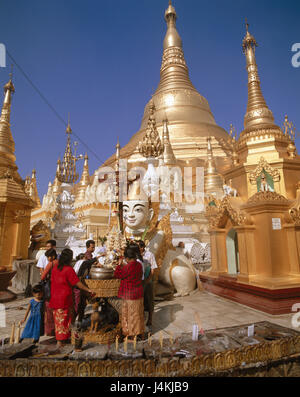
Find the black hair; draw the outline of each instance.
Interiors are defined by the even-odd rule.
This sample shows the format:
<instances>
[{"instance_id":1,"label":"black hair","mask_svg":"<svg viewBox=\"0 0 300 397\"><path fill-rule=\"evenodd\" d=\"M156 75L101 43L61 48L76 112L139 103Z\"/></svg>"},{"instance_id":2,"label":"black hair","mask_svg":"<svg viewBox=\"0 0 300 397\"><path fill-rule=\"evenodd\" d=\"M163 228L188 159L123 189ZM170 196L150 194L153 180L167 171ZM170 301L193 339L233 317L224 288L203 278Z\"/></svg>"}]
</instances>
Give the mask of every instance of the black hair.
<instances>
[{"instance_id":1,"label":"black hair","mask_svg":"<svg viewBox=\"0 0 300 397\"><path fill-rule=\"evenodd\" d=\"M52 239L48 240L46 243L46 244L50 244L53 246L51 247L56 247L56 241Z\"/></svg>"},{"instance_id":2,"label":"black hair","mask_svg":"<svg viewBox=\"0 0 300 397\"><path fill-rule=\"evenodd\" d=\"M130 259L136 259L137 257L137 253L136 249L130 246L126 248L124 252L124 257Z\"/></svg>"},{"instance_id":3,"label":"black hair","mask_svg":"<svg viewBox=\"0 0 300 397\"><path fill-rule=\"evenodd\" d=\"M42 285L38 284L34 285L32 289L32 293L35 294L41 292L43 292L43 288Z\"/></svg>"},{"instance_id":4,"label":"black hair","mask_svg":"<svg viewBox=\"0 0 300 397\"><path fill-rule=\"evenodd\" d=\"M50 249L45 252L45 256L48 258L50 257L54 257L54 259L57 259L57 254L55 249L52 248Z\"/></svg>"},{"instance_id":5,"label":"black hair","mask_svg":"<svg viewBox=\"0 0 300 397\"><path fill-rule=\"evenodd\" d=\"M84 253L79 253L81 254L77 255L76 260L77 261L84 259L85 255Z\"/></svg>"},{"instance_id":6,"label":"black hair","mask_svg":"<svg viewBox=\"0 0 300 397\"><path fill-rule=\"evenodd\" d=\"M143 259L141 255L139 245L135 244L136 243L132 243L130 244L129 244L128 248L133 249L136 255L136 259L140 259L138 260L143 261Z\"/></svg>"},{"instance_id":7,"label":"black hair","mask_svg":"<svg viewBox=\"0 0 300 397\"><path fill-rule=\"evenodd\" d=\"M145 246L146 246L144 241L143 240L139 240L138 243L139 247L141 248L145 248Z\"/></svg>"},{"instance_id":8,"label":"black hair","mask_svg":"<svg viewBox=\"0 0 300 397\"><path fill-rule=\"evenodd\" d=\"M88 240L86 243L86 248L89 248L91 244L94 244L95 246L95 241L93 240Z\"/></svg>"},{"instance_id":9,"label":"black hair","mask_svg":"<svg viewBox=\"0 0 300 397\"><path fill-rule=\"evenodd\" d=\"M64 266L70 266L73 258L73 252L71 249L67 248L65 248L61 253L61 254L58 261L59 263L57 267L60 271L62 270Z\"/></svg>"}]
</instances>

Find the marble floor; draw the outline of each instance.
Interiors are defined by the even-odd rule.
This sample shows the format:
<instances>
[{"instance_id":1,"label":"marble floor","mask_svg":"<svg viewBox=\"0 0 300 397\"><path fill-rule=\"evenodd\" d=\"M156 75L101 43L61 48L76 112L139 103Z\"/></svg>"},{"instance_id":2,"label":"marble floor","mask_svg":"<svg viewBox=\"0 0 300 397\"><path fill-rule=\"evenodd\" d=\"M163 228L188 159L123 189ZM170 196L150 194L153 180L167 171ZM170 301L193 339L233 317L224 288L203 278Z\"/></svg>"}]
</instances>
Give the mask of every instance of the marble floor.
<instances>
[{"instance_id":1,"label":"marble floor","mask_svg":"<svg viewBox=\"0 0 300 397\"><path fill-rule=\"evenodd\" d=\"M183 332L192 332L192 326L195 322L194 315L196 311L200 317L201 324L204 330L215 329L253 323L261 321L269 321L292 329L292 317L294 313L273 316L248 307L217 296L208 292L196 290L190 296L177 298L167 301L156 302L151 333L157 338L162 330L164 338L171 334L175 336ZM11 302L5 303L0 312L0 339L9 337L13 321L17 323L23 319L28 303L31 298L24 298L22 294L18 293L18 298ZM5 312L6 324L3 323L3 312ZM300 327L296 330L300 331Z\"/></svg>"},{"instance_id":2,"label":"marble floor","mask_svg":"<svg viewBox=\"0 0 300 397\"><path fill-rule=\"evenodd\" d=\"M188 297L174 298L174 300L161 302L155 305L155 310L153 318L153 325L152 330L155 335L161 331L165 334L171 333L177 335L183 332L192 332L192 327L195 322L195 311L199 316L203 330L215 329L253 323L261 321L267 321L278 324L285 327L292 328L292 317L294 313L274 316L251 308L204 291L197 290Z\"/></svg>"}]
</instances>

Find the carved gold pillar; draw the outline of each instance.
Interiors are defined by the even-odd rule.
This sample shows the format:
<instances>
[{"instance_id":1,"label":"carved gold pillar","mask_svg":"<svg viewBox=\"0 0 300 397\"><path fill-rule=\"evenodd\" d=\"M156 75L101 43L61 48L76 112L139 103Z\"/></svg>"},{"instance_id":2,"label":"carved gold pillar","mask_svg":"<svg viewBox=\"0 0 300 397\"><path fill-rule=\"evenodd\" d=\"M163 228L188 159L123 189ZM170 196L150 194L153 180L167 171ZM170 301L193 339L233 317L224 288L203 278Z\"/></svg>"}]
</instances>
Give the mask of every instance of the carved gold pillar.
<instances>
[{"instance_id":1,"label":"carved gold pillar","mask_svg":"<svg viewBox=\"0 0 300 397\"><path fill-rule=\"evenodd\" d=\"M245 282L249 282L251 276L255 275L257 271L256 269L257 265L256 260L255 240L254 236L255 230L255 226L249 225L244 225L242 226L235 226L236 232L237 230L238 242L239 261L240 269L240 273L237 277L238 281Z\"/></svg>"},{"instance_id":2,"label":"carved gold pillar","mask_svg":"<svg viewBox=\"0 0 300 397\"><path fill-rule=\"evenodd\" d=\"M289 262L290 266L289 271L290 271L290 275L295 276L300 276L300 227L298 226L293 225L289 224L287 224L283 225L283 227L286 232L287 248L287 252L289 257Z\"/></svg>"},{"instance_id":3,"label":"carved gold pillar","mask_svg":"<svg viewBox=\"0 0 300 397\"><path fill-rule=\"evenodd\" d=\"M0 265L5 267L3 259L4 249L4 244L5 226L5 204L0 204Z\"/></svg>"},{"instance_id":4,"label":"carved gold pillar","mask_svg":"<svg viewBox=\"0 0 300 397\"><path fill-rule=\"evenodd\" d=\"M217 276L221 273L227 273L227 268L228 268L227 264L226 247L226 229L210 229L211 252L211 262L212 268L209 275Z\"/></svg>"}]
</instances>

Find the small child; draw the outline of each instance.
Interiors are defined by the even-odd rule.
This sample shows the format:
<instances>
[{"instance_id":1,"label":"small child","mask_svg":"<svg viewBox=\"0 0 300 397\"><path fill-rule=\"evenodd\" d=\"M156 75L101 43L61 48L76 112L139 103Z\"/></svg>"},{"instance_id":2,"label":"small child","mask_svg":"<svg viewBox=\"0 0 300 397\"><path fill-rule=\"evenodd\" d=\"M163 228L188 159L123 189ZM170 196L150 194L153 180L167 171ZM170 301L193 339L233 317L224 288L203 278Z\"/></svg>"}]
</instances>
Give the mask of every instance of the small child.
<instances>
[{"instance_id":1,"label":"small child","mask_svg":"<svg viewBox=\"0 0 300 397\"><path fill-rule=\"evenodd\" d=\"M43 323L42 315L43 305L43 289L41 285L35 285L32 290L34 298L30 302L29 304L23 320L21 322L22 325L26 320L30 311L30 316L27 322L24 330L21 336L21 342L25 338L32 338L34 343L38 342L41 335L42 335Z\"/></svg>"}]
</instances>

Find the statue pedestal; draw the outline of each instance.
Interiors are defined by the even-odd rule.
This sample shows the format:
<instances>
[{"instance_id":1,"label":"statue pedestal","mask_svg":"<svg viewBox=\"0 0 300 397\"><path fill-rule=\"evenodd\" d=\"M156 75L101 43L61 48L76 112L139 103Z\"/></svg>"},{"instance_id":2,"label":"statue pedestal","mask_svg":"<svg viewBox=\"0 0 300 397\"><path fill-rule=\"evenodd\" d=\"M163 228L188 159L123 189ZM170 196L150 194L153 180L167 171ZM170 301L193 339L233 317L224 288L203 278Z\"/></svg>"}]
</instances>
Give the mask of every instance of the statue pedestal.
<instances>
[{"instance_id":1,"label":"statue pedestal","mask_svg":"<svg viewBox=\"0 0 300 397\"><path fill-rule=\"evenodd\" d=\"M12 286L16 289L21 291L25 291L26 287L30 284L32 286L40 282L40 274L39 270L36 266L37 260L20 260L22 261L15 260L13 263L13 268L15 276L12 281ZM1 277L1 272L0 275Z\"/></svg>"},{"instance_id":2,"label":"statue pedestal","mask_svg":"<svg viewBox=\"0 0 300 397\"><path fill-rule=\"evenodd\" d=\"M11 280L15 275L16 273L15 271L12 271L8 272L1 272L0 275L0 303L4 303L16 299L16 295L10 291L7 290L8 287Z\"/></svg>"}]
</instances>

